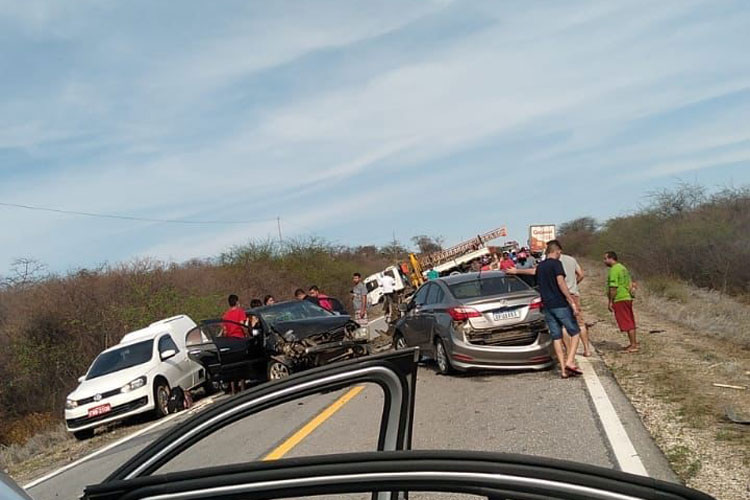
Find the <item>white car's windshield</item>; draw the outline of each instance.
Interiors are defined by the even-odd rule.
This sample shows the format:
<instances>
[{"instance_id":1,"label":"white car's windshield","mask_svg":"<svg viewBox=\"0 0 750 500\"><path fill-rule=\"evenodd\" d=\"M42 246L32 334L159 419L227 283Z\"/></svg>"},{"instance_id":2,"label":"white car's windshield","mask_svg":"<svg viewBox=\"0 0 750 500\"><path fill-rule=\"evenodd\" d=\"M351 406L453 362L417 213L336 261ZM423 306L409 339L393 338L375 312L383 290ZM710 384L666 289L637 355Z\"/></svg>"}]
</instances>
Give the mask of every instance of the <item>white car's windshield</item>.
<instances>
[{"instance_id":1,"label":"white car's windshield","mask_svg":"<svg viewBox=\"0 0 750 500\"><path fill-rule=\"evenodd\" d=\"M153 349L153 339L148 340L121 347L121 348L106 352L101 354L97 357L87 375L86 379L88 380L131 367L147 362L152 359Z\"/></svg>"}]
</instances>

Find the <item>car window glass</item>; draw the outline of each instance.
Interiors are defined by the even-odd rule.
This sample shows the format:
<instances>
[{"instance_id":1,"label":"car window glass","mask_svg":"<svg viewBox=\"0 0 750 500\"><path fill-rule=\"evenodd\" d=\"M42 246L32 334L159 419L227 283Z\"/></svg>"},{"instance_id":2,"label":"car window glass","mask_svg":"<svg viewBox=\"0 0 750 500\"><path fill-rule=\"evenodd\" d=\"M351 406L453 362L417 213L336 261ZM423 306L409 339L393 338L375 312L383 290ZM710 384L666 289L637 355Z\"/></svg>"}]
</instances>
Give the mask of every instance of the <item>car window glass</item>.
<instances>
[{"instance_id":1,"label":"car window glass","mask_svg":"<svg viewBox=\"0 0 750 500\"><path fill-rule=\"evenodd\" d=\"M426 304L437 304L442 302L444 295L444 293L439 285L431 285L426 300Z\"/></svg>"},{"instance_id":2,"label":"car window glass","mask_svg":"<svg viewBox=\"0 0 750 500\"><path fill-rule=\"evenodd\" d=\"M269 325L273 325L278 322L333 316L334 314L307 300L293 301L280 303L255 309L248 313L258 315Z\"/></svg>"},{"instance_id":3,"label":"car window glass","mask_svg":"<svg viewBox=\"0 0 750 500\"><path fill-rule=\"evenodd\" d=\"M145 363L152 359L153 353L153 339L127 345L117 349L100 354L93 363L87 375L87 380Z\"/></svg>"},{"instance_id":4,"label":"car window glass","mask_svg":"<svg viewBox=\"0 0 750 500\"><path fill-rule=\"evenodd\" d=\"M173 349L176 352L180 352L177 346L173 340L170 335L166 335L161 337L158 344L159 352L162 353L167 350Z\"/></svg>"},{"instance_id":5,"label":"car window glass","mask_svg":"<svg viewBox=\"0 0 750 500\"><path fill-rule=\"evenodd\" d=\"M186 344L188 347L195 346L211 342L209 335L203 331L203 327L195 327L188 332L186 336Z\"/></svg>"},{"instance_id":6,"label":"car window glass","mask_svg":"<svg viewBox=\"0 0 750 500\"><path fill-rule=\"evenodd\" d=\"M428 284L418 290L415 295L413 300L416 305L421 305L425 304L428 292L432 285Z\"/></svg>"},{"instance_id":7,"label":"car window glass","mask_svg":"<svg viewBox=\"0 0 750 500\"><path fill-rule=\"evenodd\" d=\"M497 277L484 278L467 281L449 285L449 289L456 299L469 299L525 291L529 290L528 285L514 276L495 276Z\"/></svg>"},{"instance_id":8,"label":"car window glass","mask_svg":"<svg viewBox=\"0 0 750 500\"><path fill-rule=\"evenodd\" d=\"M331 392L310 395L263 410L259 413L242 418L192 445L158 470L154 475L211 467L316 455L373 451L377 449L380 430L380 422L386 401L383 390L378 384L364 383ZM337 405L341 405L344 400L347 404L329 420L322 421L312 434L304 435L304 428L319 419L320 413ZM357 426L342 426L338 424L342 416L349 412L358 417Z\"/></svg>"}]
</instances>

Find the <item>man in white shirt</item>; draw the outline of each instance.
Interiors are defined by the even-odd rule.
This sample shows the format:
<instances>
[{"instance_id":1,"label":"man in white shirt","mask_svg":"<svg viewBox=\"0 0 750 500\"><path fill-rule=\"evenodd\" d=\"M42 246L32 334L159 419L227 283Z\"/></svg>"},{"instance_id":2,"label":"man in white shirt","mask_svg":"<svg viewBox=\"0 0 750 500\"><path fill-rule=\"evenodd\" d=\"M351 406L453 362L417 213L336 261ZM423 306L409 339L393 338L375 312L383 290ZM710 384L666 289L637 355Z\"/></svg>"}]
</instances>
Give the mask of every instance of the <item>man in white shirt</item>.
<instances>
[{"instance_id":1,"label":"man in white shirt","mask_svg":"<svg viewBox=\"0 0 750 500\"><path fill-rule=\"evenodd\" d=\"M576 319L581 329L580 336L584 351L584 356L587 357L591 356L591 351L587 328L582 313L579 284L584 278L584 272L582 268L574 257L563 253L560 258L565 274L565 280L571 295L574 301L577 305L577 310ZM570 345L570 336L564 331L563 340L567 350Z\"/></svg>"},{"instance_id":2,"label":"man in white shirt","mask_svg":"<svg viewBox=\"0 0 750 500\"><path fill-rule=\"evenodd\" d=\"M395 279L385 272L378 280L380 286L384 295L383 312L388 322L391 318L391 315L394 304Z\"/></svg>"}]
</instances>

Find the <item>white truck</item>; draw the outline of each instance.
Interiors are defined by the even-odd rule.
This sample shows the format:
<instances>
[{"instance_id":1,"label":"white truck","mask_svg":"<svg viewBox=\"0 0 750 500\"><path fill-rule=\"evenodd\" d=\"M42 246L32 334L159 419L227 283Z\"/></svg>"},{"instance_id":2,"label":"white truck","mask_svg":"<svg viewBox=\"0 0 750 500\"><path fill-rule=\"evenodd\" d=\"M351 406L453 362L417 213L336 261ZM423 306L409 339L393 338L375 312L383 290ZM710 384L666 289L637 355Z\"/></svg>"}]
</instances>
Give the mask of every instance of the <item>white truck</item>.
<instances>
[{"instance_id":1,"label":"white truck","mask_svg":"<svg viewBox=\"0 0 750 500\"><path fill-rule=\"evenodd\" d=\"M78 440L92 437L96 427L137 414L152 411L157 417L168 414L168 402L171 390L178 386L187 391L208 383L206 372L202 366L189 358L186 343L186 335L197 324L185 314L156 322L143 329L126 334L118 344L105 350L97 356L85 375L79 378L79 386L66 398L65 415L66 427Z\"/></svg>"},{"instance_id":2,"label":"white truck","mask_svg":"<svg viewBox=\"0 0 750 500\"><path fill-rule=\"evenodd\" d=\"M365 278L364 283L368 292L367 297L368 303L371 307L382 302L384 296L380 282L384 275L390 275L395 281L394 291L401 294L409 285L409 280L403 274L398 266L393 265L388 267L382 271L369 276Z\"/></svg>"}]
</instances>

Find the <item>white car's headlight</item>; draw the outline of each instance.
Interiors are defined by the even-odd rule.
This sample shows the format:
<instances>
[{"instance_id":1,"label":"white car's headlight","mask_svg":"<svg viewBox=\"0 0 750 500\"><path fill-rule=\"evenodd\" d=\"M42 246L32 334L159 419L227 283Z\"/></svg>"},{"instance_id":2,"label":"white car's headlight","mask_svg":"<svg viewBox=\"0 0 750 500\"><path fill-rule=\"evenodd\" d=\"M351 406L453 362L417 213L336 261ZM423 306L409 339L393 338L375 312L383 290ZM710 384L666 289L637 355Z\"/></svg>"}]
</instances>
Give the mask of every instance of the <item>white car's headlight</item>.
<instances>
[{"instance_id":1,"label":"white car's headlight","mask_svg":"<svg viewBox=\"0 0 750 500\"><path fill-rule=\"evenodd\" d=\"M76 408L78 405L77 401L72 399L66 399L65 408L70 410Z\"/></svg>"},{"instance_id":2,"label":"white car's headlight","mask_svg":"<svg viewBox=\"0 0 750 500\"><path fill-rule=\"evenodd\" d=\"M126 393L144 386L146 383L146 376L142 376L138 378L125 385L120 389L121 393Z\"/></svg>"}]
</instances>

